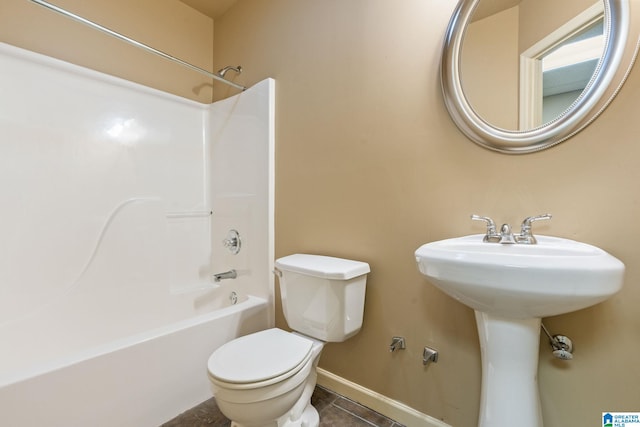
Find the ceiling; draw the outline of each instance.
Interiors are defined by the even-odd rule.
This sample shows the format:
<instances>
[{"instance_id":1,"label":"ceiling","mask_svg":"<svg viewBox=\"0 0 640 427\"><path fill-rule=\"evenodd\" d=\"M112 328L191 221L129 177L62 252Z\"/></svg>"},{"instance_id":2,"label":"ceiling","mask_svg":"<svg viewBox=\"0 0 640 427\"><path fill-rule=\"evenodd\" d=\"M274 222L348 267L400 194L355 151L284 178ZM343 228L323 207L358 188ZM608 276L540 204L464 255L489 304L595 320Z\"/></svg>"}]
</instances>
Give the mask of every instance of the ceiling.
<instances>
[{"instance_id":1,"label":"ceiling","mask_svg":"<svg viewBox=\"0 0 640 427\"><path fill-rule=\"evenodd\" d=\"M181 0L182 2L204 14L214 19L215 19L225 13L237 0ZM474 20L482 19L483 18L518 5L523 0L482 0L474 13Z\"/></svg>"},{"instance_id":2,"label":"ceiling","mask_svg":"<svg viewBox=\"0 0 640 427\"><path fill-rule=\"evenodd\" d=\"M477 7L473 15L473 21L479 20L518 5L523 0L482 0Z\"/></svg>"},{"instance_id":3,"label":"ceiling","mask_svg":"<svg viewBox=\"0 0 640 427\"><path fill-rule=\"evenodd\" d=\"M215 20L218 17L225 13L237 0L181 0L182 2Z\"/></svg>"},{"instance_id":4,"label":"ceiling","mask_svg":"<svg viewBox=\"0 0 640 427\"><path fill-rule=\"evenodd\" d=\"M225 13L237 0L181 0L182 2L204 14L214 19L215 19ZM482 0L474 13L473 20L478 20L518 5L523 0Z\"/></svg>"}]
</instances>

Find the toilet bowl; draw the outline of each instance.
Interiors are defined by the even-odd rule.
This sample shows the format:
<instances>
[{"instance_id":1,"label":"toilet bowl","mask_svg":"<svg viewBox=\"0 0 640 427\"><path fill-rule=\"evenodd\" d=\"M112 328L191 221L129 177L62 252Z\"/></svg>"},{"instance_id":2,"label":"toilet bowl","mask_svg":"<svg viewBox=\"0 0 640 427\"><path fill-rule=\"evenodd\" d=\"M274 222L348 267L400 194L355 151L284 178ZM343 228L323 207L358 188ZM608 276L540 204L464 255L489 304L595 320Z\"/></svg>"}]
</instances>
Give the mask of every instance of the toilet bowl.
<instances>
[{"instance_id":1,"label":"toilet bowl","mask_svg":"<svg viewBox=\"0 0 640 427\"><path fill-rule=\"evenodd\" d=\"M279 329L273 328L236 339L220 347L210 358L208 364L209 377L218 406L223 413L234 422L233 426L279 426L296 425L294 420L301 419L306 408L308 419L310 410L305 407L311 396L306 397L304 392L311 378L315 387L315 369L324 343ZM307 397L304 405L300 404L297 411L292 411L297 402ZM311 413L311 419L318 416Z\"/></svg>"},{"instance_id":2,"label":"toilet bowl","mask_svg":"<svg viewBox=\"0 0 640 427\"><path fill-rule=\"evenodd\" d=\"M369 268L367 263L317 255L297 254L276 260L276 271L279 277L285 319L294 332L289 332L276 328L269 329L238 338L223 345L212 354L208 362L209 379L219 408L224 415L231 420L233 427L289 427L300 426L317 427L319 423L318 413L310 402L317 378L316 369L324 343L343 341L358 332L362 324L366 278Z\"/></svg>"}]
</instances>

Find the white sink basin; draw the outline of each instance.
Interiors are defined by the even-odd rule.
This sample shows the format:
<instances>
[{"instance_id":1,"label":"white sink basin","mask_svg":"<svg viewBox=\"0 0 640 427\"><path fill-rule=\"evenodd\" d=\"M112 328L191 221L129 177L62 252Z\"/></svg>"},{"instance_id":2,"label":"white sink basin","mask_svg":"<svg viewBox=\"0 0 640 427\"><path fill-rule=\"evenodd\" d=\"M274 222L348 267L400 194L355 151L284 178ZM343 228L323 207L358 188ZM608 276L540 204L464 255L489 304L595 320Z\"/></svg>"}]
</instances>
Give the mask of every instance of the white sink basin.
<instances>
[{"instance_id":1,"label":"white sink basin","mask_svg":"<svg viewBox=\"0 0 640 427\"><path fill-rule=\"evenodd\" d=\"M436 287L475 310L482 361L482 382L479 427L510 425L516 420L519 427L543 427L537 379L540 326L542 317L565 313L591 306L608 298L620 290L623 282L624 264L598 247L566 239L536 235L538 244L507 244L482 242L484 235L472 235L463 237L433 242L420 247L415 253L419 269Z\"/></svg>"},{"instance_id":2,"label":"white sink basin","mask_svg":"<svg viewBox=\"0 0 640 427\"><path fill-rule=\"evenodd\" d=\"M594 246L566 239L544 236L536 236L538 243L534 245L489 243L482 242L483 235L472 235L433 242L421 246L415 253L419 269L434 285L452 297L477 311L508 317L523 318L538 318L571 312L602 302L620 290L623 282L624 264L606 252Z\"/></svg>"}]
</instances>

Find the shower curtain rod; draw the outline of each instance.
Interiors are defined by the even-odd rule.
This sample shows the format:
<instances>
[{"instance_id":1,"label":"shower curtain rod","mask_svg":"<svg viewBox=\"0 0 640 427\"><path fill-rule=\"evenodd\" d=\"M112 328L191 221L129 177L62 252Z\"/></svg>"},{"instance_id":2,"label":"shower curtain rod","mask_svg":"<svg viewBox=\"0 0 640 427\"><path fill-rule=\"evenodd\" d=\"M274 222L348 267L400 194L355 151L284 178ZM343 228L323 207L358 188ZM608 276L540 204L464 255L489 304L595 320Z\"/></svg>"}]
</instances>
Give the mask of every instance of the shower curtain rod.
<instances>
[{"instance_id":1,"label":"shower curtain rod","mask_svg":"<svg viewBox=\"0 0 640 427\"><path fill-rule=\"evenodd\" d=\"M112 36L163 58L177 63L190 69L205 75L210 78L244 91L246 87L227 80L220 76L198 67L166 53L140 42L130 38L103 26L43 0L31 0L32 2L56 12Z\"/></svg>"}]
</instances>

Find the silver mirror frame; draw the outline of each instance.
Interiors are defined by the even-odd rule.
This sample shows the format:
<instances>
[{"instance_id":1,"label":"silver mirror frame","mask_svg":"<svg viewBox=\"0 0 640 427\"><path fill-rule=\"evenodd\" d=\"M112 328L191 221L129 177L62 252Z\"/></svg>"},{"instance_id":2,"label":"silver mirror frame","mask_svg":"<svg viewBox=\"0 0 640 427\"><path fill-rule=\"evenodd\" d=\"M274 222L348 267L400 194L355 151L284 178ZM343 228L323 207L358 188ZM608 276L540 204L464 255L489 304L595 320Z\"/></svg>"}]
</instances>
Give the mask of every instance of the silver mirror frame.
<instances>
[{"instance_id":1,"label":"silver mirror frame","mask_svg":"<svg viewBox=\"0 0 640 427\"><path fill-rule=\"evenodd\" d=\"M472 141L488 149L509 154L524 154L548 148L566 140L582 130L600 114L604 108L598 109L594 108L603 97L617 72L624 54L629 30L629 0L603 0L605 8L605 46L603 54L590 81L582 93L564 113L552 121L531 130L515 131L498 128L487 122L474 111L464 93L461 81L460 69L461 51L466 29L480 0L459 0L448 26L445 36L441 64L441 81L445 104L456 125Z\"/></svg>"}]
</instances>

